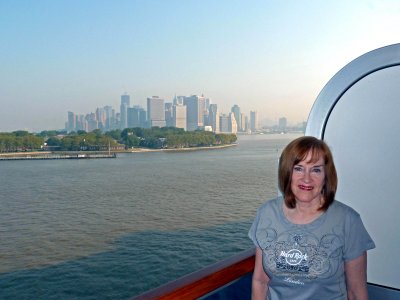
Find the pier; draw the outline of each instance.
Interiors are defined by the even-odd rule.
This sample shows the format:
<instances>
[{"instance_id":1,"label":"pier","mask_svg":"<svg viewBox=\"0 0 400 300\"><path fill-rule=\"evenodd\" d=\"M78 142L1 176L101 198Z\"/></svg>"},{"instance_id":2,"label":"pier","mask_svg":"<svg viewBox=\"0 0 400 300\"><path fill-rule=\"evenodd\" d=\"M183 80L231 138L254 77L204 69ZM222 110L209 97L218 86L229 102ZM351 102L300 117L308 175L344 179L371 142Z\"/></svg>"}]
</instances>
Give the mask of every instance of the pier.
<instances>
[{"instance_id":1,"label":"pier","mask_svg":"<svg viewBox=\"0 0 400 300\"><path fill-rule=\"evenodd\" d=\"M47 154L39 155L41 154L32 155L26 154L26 155L4 156L0 156L0 161L5 160L9 161L10 160L44 160L65 159L89 159L110 158L115 158L117 157L115 153L111 154Z\"/></svg>"}]
</instances>

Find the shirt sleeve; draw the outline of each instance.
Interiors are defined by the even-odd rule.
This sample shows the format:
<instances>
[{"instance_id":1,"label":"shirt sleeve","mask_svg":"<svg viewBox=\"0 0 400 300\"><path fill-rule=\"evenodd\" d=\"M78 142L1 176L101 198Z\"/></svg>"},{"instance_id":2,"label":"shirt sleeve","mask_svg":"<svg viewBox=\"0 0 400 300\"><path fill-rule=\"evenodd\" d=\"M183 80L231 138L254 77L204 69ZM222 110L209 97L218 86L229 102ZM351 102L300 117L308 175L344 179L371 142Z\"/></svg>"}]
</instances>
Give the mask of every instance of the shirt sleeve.
<instances>
[{"instance_id":1,"label":"shirt sleeve","mask_svg":"<svg viewBox=\"0 0 400 300\"><path fill-rule=\"evenodd\" d=\"M256 247L260 247L260 246L257 240L256 235L257 230L259 223L259 219L260 211L258 210L256 214L255 218L252 224L248 233L248 236L253 242Z\"/></svg>"},{"instance_id":2,"label":"shirt sleeve","mask_svg":"<svg viewBox=\"0 0 400 300\"><path fill-rule=\"evenodd\" d=\"M348 216L346 221L345 228L345 239L344 252L343 257L345 261L353 260L363 254L363 252L371 249L375 248L375 244L365 228L361 219L360 215L353 210Z\"/></svg>"}]
</instances>

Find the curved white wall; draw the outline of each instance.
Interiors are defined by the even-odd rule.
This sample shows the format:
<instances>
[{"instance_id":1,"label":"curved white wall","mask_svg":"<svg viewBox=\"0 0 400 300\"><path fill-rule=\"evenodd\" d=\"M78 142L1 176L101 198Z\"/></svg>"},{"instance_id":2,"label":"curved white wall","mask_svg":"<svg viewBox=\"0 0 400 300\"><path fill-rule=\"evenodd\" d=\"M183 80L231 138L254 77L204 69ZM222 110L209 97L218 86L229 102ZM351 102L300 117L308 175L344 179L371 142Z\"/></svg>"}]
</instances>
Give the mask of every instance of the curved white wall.
<instances>
[{"instance_id":1,"label":"curved white wall","mask_svg":"<svg viewBox=\"0 0 400 300\"><path fill-rule=\"evenodd\" d=\"M339 183L337 199L352 206L360 213L366 227L377 245L376 249L369 251L368 268L368 281L374 283L395 288L400 288L400 123L400 66L393 66L372 73L358 81L344 93L334 107L327 121L324 133L324 139L331 147L338 171Z\"/></svg>"}]
</instances>

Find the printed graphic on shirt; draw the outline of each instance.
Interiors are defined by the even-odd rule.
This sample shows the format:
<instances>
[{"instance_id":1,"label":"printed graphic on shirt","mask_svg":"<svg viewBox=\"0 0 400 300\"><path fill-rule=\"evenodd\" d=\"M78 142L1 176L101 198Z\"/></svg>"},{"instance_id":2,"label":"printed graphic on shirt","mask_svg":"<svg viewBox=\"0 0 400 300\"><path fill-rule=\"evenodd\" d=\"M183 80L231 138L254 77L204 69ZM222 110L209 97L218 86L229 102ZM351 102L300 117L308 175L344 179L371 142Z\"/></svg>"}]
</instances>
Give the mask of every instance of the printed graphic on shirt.
<instances>
[{"instance_id":1,"label":"printed graphic on shirt","mask_svg":"<svg viewBox=\"0 0 400 300\"><path fill-rule=\"evenodd\" d=\"M262 246L264 254L263 259L264 266L267 271L277 276L284 277L284 281L294 284L304 284L304 282L318 278L329 278L335 275L341 261L343 243L341 241L339 235L332 233L326 234L319 238L310 232L304 231L287 231L278 235L276 231L272 228L268 228L262 231L265 235L262 239L264 242Z\"/></svg>"}]
</instances>

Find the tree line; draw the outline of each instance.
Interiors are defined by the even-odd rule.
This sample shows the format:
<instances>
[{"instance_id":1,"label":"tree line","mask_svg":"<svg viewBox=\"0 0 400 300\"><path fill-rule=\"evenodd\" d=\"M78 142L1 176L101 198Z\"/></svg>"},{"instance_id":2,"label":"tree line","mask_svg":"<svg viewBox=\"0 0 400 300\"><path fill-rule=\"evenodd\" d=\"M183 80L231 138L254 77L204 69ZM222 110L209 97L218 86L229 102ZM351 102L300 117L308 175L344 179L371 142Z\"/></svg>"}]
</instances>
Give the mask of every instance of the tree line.
<instances>
[{"instance_id":1,"label":"tree line","mask_svg":"<svg viewBox=\"0 0 400 300\"><path fill-rule=\"evenodd\" d=\"M154 127L152 128L127 128L123 130L118 129L103 133L97 129L91 132L81 131L67 133L64 131L46 131L36 134L25 131L16 131L9 133L0 133L0 152L37 151L37 150L68 151L97 151L120 148L126 149L139 147L155 149L164 148L182 148L231 144L237 141L236 134L216 134L211 132L201 131L195 131L187 132L180 128L170 127Z\"/></svg>"}]
</instances>

